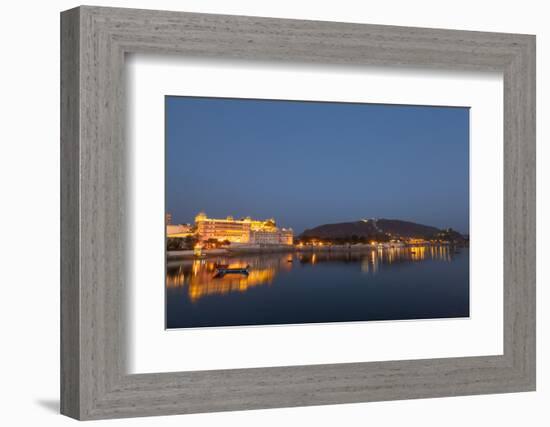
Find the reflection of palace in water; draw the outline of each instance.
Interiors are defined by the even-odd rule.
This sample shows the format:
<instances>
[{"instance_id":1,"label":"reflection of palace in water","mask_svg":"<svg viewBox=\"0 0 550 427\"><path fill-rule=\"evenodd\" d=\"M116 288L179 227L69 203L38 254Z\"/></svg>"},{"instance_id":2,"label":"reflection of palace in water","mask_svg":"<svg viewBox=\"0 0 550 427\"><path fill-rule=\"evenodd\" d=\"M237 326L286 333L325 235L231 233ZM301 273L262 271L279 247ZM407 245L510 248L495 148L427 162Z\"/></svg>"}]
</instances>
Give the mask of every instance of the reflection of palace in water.
<instances>
[{"instance_id":1,"label":"reflection of palace in water","mask_svg":"<svg viewBox=\"0 0 550 427\"><path fill-rule=\"evenodd\" d=\"M177 268L168 268L167 277L167 288L179 288L188 287L188 296L192 302L196 301L205 296L212 295L222 295L234 292L244 292L255 286L268 285L272 283L277 271L283 269L286 265L279 266L279 259L265 259L260 263L253 260L226 259L216 259L216 262L208 260L183 261ZM228 274L221 277L216 275L216 263L225 264L230 268L238 268L246 265L250 266L248 275L238 274Z\"/></svg>"},{"instance_id":2,"label":"reflection of palace in water","mask_svg":"<svg viewBox=\"0 0 550 427\"><path fill-rule=\"evenodd\" d=\"M193 302L210 295L225 295L230 293L245 292L255 287L271 284L277 274L302 266L313 265L321 263L358 263L363 273L376 274L382 265L432 260L450 262L456 249L448 246L412 246L403 248L384 248L374 249L362 252L342 251L297 252L293 253L263 254L231 258L222 258L195 260L184 260L168 265L166 283L167 288L187 288L188 297ZM216 275L216 264L226 264L230 269L250 265L248 275L236 274L230 274L220 277Z\"/></svg>"}]
</instances>

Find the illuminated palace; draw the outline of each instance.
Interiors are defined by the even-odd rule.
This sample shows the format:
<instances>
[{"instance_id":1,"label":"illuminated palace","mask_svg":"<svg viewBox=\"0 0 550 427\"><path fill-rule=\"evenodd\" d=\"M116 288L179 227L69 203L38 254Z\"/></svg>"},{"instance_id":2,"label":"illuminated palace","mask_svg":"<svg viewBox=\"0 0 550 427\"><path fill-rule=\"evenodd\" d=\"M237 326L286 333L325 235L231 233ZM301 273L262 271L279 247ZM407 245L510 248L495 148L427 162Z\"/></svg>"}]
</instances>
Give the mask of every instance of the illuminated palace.
<instances>
[{"instance_id":1,"label":"illuminated palace","mask_svg":"<svg viewBox=\"0 0 550 427\"><path fill-rule=\"evenodd\" d=\"M278 245L293 245L293 233L292 229L278 228L274 219L263 220L254 220L248 217L237 220L230 216L224 219L220 219L208 218L205 213L201 212L195 218L195 223L197 231L197 235L200 241L206 241L210 239L214 239L220 241L228 241L232 243L243 244Z\"/></svg>"}]
</instances>

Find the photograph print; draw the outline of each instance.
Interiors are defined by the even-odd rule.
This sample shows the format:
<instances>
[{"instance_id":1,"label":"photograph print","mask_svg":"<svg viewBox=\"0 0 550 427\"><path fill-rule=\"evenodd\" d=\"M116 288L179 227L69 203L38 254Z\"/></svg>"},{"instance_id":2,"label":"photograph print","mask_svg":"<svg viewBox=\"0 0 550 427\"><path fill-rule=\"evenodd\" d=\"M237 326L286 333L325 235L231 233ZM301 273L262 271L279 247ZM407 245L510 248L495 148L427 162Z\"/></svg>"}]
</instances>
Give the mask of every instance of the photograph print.
<instances>
[{"instance_id":1,"label":"photograph print","mask_svg":"<svg viewBox=\"0 0 550 427\"><path fill-rule=\"evenodd\" d=\"M457 106L401 105L284 100L165 96L165 236L166 248L165 312L167 329L408 320L470 317L469 260L469 107Z\"/></svg>"}]
</instances>

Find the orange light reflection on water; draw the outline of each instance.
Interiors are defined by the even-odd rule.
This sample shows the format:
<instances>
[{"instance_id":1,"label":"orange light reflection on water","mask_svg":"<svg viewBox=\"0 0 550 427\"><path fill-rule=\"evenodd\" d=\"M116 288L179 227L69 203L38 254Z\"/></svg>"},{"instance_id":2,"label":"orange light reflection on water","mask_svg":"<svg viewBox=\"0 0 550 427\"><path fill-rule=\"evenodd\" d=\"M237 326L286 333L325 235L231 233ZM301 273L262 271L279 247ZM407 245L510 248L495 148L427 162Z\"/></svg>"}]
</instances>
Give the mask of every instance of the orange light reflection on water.
<instances>
[{"instance_id":1,"label":"orange light reflection on water","mask_svg":"<svg viewBox=\"0 0 550 427\"><path fill-rule=\"evenodd\" d=\"M182 264L176 269L169 269L167 275L166 284L167 288L179 288L188 287L188 295L191 301L194 302L208 295L222 295L234 292L245 292L251 288L256 286L270 284L275 276L277 270L273 267L257 268L251 268L248 275L238 274L229 274L219 277L216 276L217 271L215 262L200 260L194 260L191 264L187 263ZM227 263L228 268L240 268L247 264L236 262ZM185 270L190 270L190 274L185 274Z\"/></svg>"},{"instance_id":2,"label":"orange light reflection on water","mask_svg":"<svg viewBox=\"0 0 550 427\"><path fill-rule=\"evenodd\" d=\"M231 293L242 293L259 286L270 285L277 274L282 274L300 266L310 266L327 262L359 262L362 271L369 274L377 274L381 265L408 262L419 262L428 259L439 261L452 261L454 249L448 246L428 246L419 245L403 247L379 248L361 252L345 251L330 251L326 250L317 252L308 251L265 256L261 255L236 258L209 260L185 260L177 263L176 267L169 267L167 272L166 283L167 288L187 288L187 295L192 302L196 302L202 298L212 295L225 295ZM223 264L230 268L241 268L249 264L249 274L227 274L221 277L217 276L216 263Z\"/></svg>"},{"instance_id":3,"label":"orange light reflection on water","mask_svg":"<svg viewBox=\"0 0 550 427\"><path fill-rule=\"evenodd\" d=\"M392 264L400 262L413 261L415 262L429 259L441 261L451 261L453 248L446 246L430 246L418 245L399 248L395 247L383 249L372 250L369 256L363 258L361 266L363 272L377 274L380 264Z\"/></svg>"}]
</instances>

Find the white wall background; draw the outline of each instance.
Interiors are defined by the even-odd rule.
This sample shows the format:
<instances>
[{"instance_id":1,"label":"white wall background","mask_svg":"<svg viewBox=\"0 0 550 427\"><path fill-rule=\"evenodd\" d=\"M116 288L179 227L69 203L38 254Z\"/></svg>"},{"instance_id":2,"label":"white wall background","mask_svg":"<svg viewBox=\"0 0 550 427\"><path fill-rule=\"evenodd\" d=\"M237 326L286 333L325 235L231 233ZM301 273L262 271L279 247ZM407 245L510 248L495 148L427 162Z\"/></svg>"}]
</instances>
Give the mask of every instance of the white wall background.
<instances>
[{"instance_id":1,"label":"white wall background","mask_svg":"<svg viewBox=\"0 0 550 427\"><path fill-rule=\"evenodd\" d=\"M59 11L76 6L79 2L58 0L49 2L27 1L3 3L0 28L2 44L2 62L0 68L0 201L0 324L2 328L2 346L0 359L3 369L0 379L1 424L12 426L22 425L63 426L74 422L58 414L59 354L59 18ZM529 33L537 35L538 75L538 214L538 392L528 393L358 404L107 421L109 425L132 426L161 425L216 426L269 426L311 424L322 426L342 425L431 426L465 426L471 423L505 426L545 426L550 424L550 372L547 361L550 345L548 288L550 272L544 265L550 254L548 247L541 244L550 239L549 228L544 220L549 214L548 184L550 176L544 165L550 161L550 148L542 142L548 139L550 129L543 119L550 116L548 80L550 73L550 28L544 2L534 0L512 1L485 1L465 0L450 2L419 0L363 2L348 0L333 1L295 0L260 1L248 0L184 0L130 1L94 1L98 5L340 21L492 31ZM18 230L30 230L22 236Z\"/></svg>"}]
</instances>

